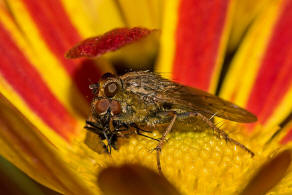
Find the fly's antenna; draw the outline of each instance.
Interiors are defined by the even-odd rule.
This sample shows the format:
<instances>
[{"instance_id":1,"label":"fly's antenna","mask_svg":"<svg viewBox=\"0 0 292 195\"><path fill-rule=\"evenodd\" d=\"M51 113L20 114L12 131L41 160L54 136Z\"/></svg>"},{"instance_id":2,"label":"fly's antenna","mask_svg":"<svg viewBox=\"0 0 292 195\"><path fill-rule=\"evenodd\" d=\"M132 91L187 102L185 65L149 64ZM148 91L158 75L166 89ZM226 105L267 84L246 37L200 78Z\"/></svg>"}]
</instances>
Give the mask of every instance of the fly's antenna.
<instances>
[{"instance_id":1,"label":"fly's antenna","mask_svg":"<svg viewBox=\"0 0 292 195\"><path fill-rule=\"evenodd\" d=\"M98 91L99 87L99 83L94 83L89 85L89 89L91 89L93 94L95 95Z\"/></svg>"}]
</instances>

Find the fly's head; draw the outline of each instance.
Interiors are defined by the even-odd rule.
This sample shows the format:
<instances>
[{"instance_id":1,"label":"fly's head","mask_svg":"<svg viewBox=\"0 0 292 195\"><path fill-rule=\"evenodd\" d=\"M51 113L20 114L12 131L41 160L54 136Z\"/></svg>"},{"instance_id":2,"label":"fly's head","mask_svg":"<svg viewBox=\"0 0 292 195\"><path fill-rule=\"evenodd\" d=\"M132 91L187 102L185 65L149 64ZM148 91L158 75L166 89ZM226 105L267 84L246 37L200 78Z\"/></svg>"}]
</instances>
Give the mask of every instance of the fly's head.
<instances>
[{"instance_id":1,"label":"fly's head","mask_svg":"<svg viewBox=\"0 0 292 195\"><path fill-rule=\"evenodd\" d=\"M113 75L109 73L105 73L101 78L99 82L95 84L92 84L88 87L93 91L94 97L91 103L91 113L89 119L87 120L85 128L97 134L103 140L107 140L107 149L109 153L111 148L114 145L118 136L118 131L116 131L116 127L113 123L113 118L121 114L122 110L120 101L114 98L122 91L122 82L118 77Z\"/></svg>"},{"instance_id":2,"label":"fly's head","mask_svg":"<svg viewBox=\"0 0 292 195\"><path fill-rule=\"evenodd\" d=\"M98 83L89 86L93 93L94 97L91 103L91 113L86 125L85 128L97 134L103 140L107 140L109 148L113 147L118 137L127 137L132 131L131 127L135 124L142 125L155 124L159 122L159 118L155 118L152 120L147 120L160 110L160 106L154 102L148 100L154 92L151 87L155 87L152 78L148 79L141 77L141 74L147 72L131 72L119 77L109 73L103 75Z\"/></svg>"},{"instance_id":3,"label":"fly's head","mask_svg":"<svg viewBox=\"0 0 292 195\"><path fill-rule=\"evenodd\" d=\"M91 105L91 110L94 117L100 118L98 117L105 118L105 119L111 116L113 116L117 115L121 113L121 105L119 101L115 99L115 96L119 93L121 93L122 87L122 83L119 77L113 75L109 73L105 73L101 78L99 82L100 83L90 85L89 88L93 91L94 95L94 98Z\"/></svg>"}]
</instances>

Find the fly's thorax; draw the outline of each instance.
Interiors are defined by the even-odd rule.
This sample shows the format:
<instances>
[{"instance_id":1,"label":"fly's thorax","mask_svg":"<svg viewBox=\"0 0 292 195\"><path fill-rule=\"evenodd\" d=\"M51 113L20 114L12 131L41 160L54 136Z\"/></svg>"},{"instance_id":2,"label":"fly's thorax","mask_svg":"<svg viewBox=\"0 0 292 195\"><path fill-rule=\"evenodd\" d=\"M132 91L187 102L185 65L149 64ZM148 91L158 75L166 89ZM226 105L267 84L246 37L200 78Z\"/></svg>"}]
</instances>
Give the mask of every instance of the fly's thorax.
<instances>
[{"instance_id":1,"label":"fly's thorax","mask_svg":"<svg viewBox=\"0 0 292 195\"><path fill-rule=\"evenodd\" d=\"M115 96L114 99L120 102L122 110L120 114L115 117L115 119L118 119L126 123L144 123L144 121L148 118L149 114L158 112L158 108L157 105L152 102L148 102L144 100L142 96L128 92L123 92L125 93L120 93Z\"/></svg>"}]
</instances>

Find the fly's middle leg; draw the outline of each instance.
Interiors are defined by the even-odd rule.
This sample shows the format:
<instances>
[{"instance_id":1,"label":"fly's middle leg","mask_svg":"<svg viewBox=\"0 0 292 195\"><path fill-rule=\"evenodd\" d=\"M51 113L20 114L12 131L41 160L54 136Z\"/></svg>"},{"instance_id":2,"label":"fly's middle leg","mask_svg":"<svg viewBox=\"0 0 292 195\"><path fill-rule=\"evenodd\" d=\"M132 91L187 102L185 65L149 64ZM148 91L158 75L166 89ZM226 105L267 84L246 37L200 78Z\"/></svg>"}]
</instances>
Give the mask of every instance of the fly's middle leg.
<instances>
[{"instance_id":1,"label":"fly's middle leg","mask_svg":"<svg viewBox=\"0 0 292 195\"><path fill-rule=\"evenodd\" d=\"M162 172L160 160L160 156L161 150L164 144L165 144L166 138L166 137L171 130L177 117L177 116L178 115L174 114L172 119L168 126L164 132L158 144L155 149L157 153L156 158L157 156L157 164L158 170L161 175L163 174Z\"/></svg>"}]
</instances>

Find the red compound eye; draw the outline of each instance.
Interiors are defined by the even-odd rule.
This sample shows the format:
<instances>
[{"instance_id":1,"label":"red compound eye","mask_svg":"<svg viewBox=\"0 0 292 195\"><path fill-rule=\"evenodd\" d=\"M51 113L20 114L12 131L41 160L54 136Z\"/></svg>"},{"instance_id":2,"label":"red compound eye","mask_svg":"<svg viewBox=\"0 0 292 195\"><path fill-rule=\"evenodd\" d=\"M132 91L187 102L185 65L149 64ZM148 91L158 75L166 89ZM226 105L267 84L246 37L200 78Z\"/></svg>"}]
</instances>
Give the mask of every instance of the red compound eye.
<instances>
[{"instance_id":1,"label":"red compound eye","mask_svg":"<svg viewBox=\"0 0 292 195\"><path fill-rule=\"evenodd\" d=\"M121 111L121 106L119 102L115 100L113 100L110 105L111 111L114 115L119 114Z\"/></svg>"},{"instance_id":2,"label":"red compound eye","mask_svg":"<svg viewBox=\"0 0 292 195\"><path fill-rule=\"evenodd\" d=\"M96 111L98 114L103 113L109 108L110 104L109 100L105 99L100 99L102 100L98 100L95 106Z\"/></svg>"}]
</instances>

